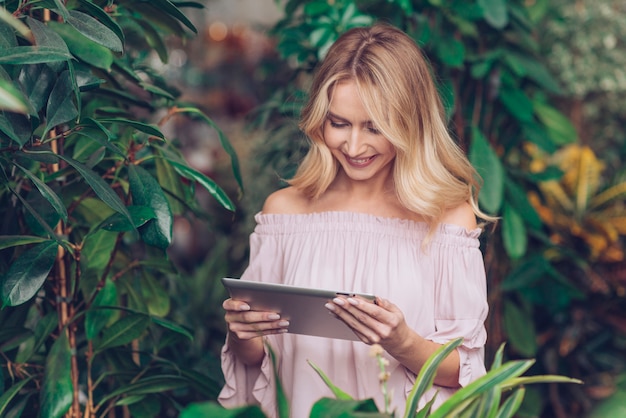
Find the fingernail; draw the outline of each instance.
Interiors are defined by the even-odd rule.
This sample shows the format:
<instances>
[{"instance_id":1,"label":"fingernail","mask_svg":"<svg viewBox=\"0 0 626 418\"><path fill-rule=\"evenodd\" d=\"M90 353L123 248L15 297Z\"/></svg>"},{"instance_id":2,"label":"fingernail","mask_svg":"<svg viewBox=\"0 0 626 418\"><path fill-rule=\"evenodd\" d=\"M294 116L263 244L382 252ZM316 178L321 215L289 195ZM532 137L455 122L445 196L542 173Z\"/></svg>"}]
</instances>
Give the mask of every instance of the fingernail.
<instances>
[{"instance_id":1,"label":"fingernail","mask_svg":"<svg viewBox=\"0 0 626 418\"><path fill-rule=\"evenodd\" d=\"M270 314L269 316L268 314L268 319L271 320L275 320L280 319L280 315L276 314Z\"/></svg>"},{"instance_id":2,"label":"fingernail","mask_svg":"<svg viewBox=\"0 0 626 418\"><path fill-rule=\"evenodd\" d=\"M342 299L338 298L334 298L333 301L336 304L341 306L345 305L345 303Z\"/></svg>"},{"instance_id":3,"label":"fingernail","mask_svg":"<svg viewBox=\"0 0 626 418\"><path fill-rule=\"evenodd\" d=\"M240 305L239 309L242 311L249 311L251 309L249 305L245 304L241 305Z\"/></svg>"},{"instance_id":4,"label":"fingernail","mask_svg":"<svg viewBox=\"0 0 626 418\"><path fill-rule=\"evenodd\" d=\"M281 321L277 324L281 327L285 327L289 326L289 321L284 320L282 321Z\"/></svg>"},{"instance_id":5,"label":"fingernail","mask_svg":"<svg viewBox=\"0 0 626 418\"><path fill-rule=\"evenodd\" d=\"M335 307L331 304L330 303L326 303L325 306L328 310L333 311L335 311Z\"/></svg>"},{"instance_id":6,"label":"fingernail","mask_svg":"<svg viewBox=\"0 0 626 418\"><path fill-rule=\"evenodd\" d=\"M358 300L352 298L348 298L347 301L351 304L355 306L359 304Z\"/></svg>"}]
</instances>

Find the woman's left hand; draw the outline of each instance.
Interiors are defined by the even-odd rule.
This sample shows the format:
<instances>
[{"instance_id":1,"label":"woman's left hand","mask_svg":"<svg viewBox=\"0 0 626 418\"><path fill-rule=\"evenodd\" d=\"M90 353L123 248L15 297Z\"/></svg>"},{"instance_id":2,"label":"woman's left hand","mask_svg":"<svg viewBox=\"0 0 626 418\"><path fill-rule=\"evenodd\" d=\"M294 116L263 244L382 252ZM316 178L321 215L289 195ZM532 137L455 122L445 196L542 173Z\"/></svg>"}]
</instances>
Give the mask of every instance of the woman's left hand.
<instances>
[{"instance_id":1,"label":"woman's left hand","mask_svg":"<svg viewBox=\"0 0 626 418\"><path fill-rule=\"evenodd\" d=\"M390 352L408 339L411 330L406 323L403 313L397 306L385 299L377 298L375 303L359 297L347 297L339 296L327 303L326 307L353 330L360 340L368 344L379 344Z\"/></svg>"}]
</instances>

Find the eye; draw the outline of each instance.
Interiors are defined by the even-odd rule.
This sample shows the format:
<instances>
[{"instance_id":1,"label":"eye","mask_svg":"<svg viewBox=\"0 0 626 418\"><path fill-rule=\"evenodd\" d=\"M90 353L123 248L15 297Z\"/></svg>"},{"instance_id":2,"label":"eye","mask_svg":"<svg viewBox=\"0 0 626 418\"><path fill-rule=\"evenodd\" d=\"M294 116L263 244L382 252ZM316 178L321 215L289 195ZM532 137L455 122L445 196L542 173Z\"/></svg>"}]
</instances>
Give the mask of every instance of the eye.
<instances>
[{"instance_id":1,"label":"eye","mask_svg":"<svg viewBox=\"0 0 626 418\"><path fill-rule=\"evenodd\" d=\"M381 133L378 129L371 125L369 125L368 127L367 125L367 130L372 134L376 135L380 135Z\"/></svg>"},{"instance_id":2,"label":"eye","mask_svg":"<svg viewBox=\"0 0 626 418\"><path fill-rule=\"evenodd\" d=\"M347 124L343 123L336 122L329 119L328 121L331 127L336 128L342 128L347 126Z\"/></svg>"}]
</instances>

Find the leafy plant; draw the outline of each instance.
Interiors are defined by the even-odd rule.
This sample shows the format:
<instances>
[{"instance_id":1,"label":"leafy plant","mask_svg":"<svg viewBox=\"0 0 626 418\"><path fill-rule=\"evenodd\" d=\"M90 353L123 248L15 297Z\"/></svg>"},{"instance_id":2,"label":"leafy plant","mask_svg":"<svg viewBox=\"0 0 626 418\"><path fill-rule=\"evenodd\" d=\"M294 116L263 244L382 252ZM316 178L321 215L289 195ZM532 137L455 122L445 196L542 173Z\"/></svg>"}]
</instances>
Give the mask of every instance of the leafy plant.
<instances>
[{"instance_id":1,"label":"leafy plant","mask_svg":"<svg viewBox=\"0 0 626 418\"><path fill-rule=\"evenodd\" d=\"M512 417L519 408L524 397L526 385L540 383L583 383L578 380L556 375L530 376L522 376L533 364L535 360L519 360L503 362L504 345L501 345L496 355L490 371L479 379L462 388L436 408L432 409L434 399L429 401L422 408L418 408L418 401L426 391L432 387L437 369L443 360L462 343L462 338L451 341L441 347L429 358L420 371L407 400L405 410L402 416L406 418L434 418L475 416L480 417ZM356 400L334 385L319 367L311 365L333 393L336 399L322 398L313 405L309 416L313 418L324 417L395 417L395 411L379 411L373 399ZM196 417L237 417L247 413L259 415L259 406L241 407L233 410L224 409L212 402L189 405L181 414L181 418ZM288 405L280 404L279 416L288 416ZM278 398L281 391L278 386ZM508 392L508 396L502 396Z\"/></svg>"},{"instance_id":2,"label":"leafy plant","mask_svg":"<svg viewBox=\"0 0 626 418\"><path fill-rule=\"evenodd\" d=\"M168 349L194 337L188 329L168 319L170 309L167 282L178 278L166 251L172 242L174 216L197 213L196 186L206 189L226 210L234 210L233 202L214 180L186 163L175 138L168 138L161 128L172 118L186 117L202 121L217 131L223 148L230 154L233 173L241 188L238 160L229 142L216 124L197 107L178 101L179 93L150 66L150 58L168 62L167 36L188 37L197 30L179 7L202 8L195 1L177 5L168 0L142 1L8 1L1 1L0 18L0 200L3 214L0 229L0 366L0 416L104 416L123 409L135 416L146 417L177 410L183 401L217 396L219 382L167 357Z\"/></svg>"}]
</instances>

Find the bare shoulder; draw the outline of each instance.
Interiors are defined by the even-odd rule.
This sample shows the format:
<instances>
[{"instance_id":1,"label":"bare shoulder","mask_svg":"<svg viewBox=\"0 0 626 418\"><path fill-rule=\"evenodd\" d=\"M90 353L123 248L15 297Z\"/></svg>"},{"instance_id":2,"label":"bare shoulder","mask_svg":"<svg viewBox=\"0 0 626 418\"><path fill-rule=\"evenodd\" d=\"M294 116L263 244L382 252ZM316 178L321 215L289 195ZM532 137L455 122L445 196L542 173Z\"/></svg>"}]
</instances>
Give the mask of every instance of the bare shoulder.
<instances>
[{"instance_id":1,"label":"bare shoulder","mask_svg":"<svg viewBox=\"0 0 626 418\"><path fill-rule=\"evenodd\" d=\"M443 217L441 221L444 223L458 225L464 227L469 231L473 230L477 227L477 223L475 214L471 206L468 202L466 202L456 207L449 209L445 212Z\"/></svg>"},{"instance_id":2,"label":"bare shoulder","mask_svg":"<svg viewBox=\"0 0 626 418\"><path fill-rule=\"evenodd\" d=\"M271 193L266 199L262 211L265 214L294 214L307 212L305 211L308 206L308 199L297 189L293 187L287 187Z\"/></svg>"}]
</instances>

